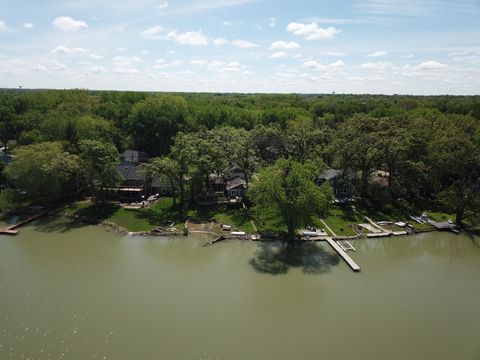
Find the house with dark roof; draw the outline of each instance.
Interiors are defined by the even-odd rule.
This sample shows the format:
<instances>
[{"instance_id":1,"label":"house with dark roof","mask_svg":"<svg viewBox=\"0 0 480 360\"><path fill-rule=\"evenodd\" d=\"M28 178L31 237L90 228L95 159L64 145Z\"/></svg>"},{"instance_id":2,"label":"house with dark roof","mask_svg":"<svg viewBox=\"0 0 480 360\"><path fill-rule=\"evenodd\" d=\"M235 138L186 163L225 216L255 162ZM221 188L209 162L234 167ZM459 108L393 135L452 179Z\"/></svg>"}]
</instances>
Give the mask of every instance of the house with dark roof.
<instances>
[{"instance_id":1,"label":"house with dark roof","mask_svg":"<svg viewBox=\"0 0 480 360\"><path fill-rule=\"evenodd\" d=\"M348 198L352 196L353 192L353 186L351 178L342 170L341 170L331 168L324 171L318 176L317 180L317 184L320 185L325 182L329 182L332 187L335 198Z\"/></svg>"},{"instance_id":2,"label":"house with dark roof","mask_svg":"<svg viewBox=\"0 0 480 360\"><path fill-rule=\"evenodd\" d=\"M238 177L233 179L226 181L225 186L225 192L226 196L230 198L241 197L245 194L246 188L246 183L245 179Z\"/></svg>"},{"instance_id":3,"label":"house with dark roof","mask_svg":"<svg viewBox=\"0 0 480 360\"><path fill-rule=\"evenodd\" d=\"M139 201L142 197L152 194L171 195L173 191L170 183L166 177L160 177L154 178L149 188L146 188L145 183L145 177L141 173L139 165L128 164L118 165L118 170L123 180L121 186L117 189L117 193L120 200Z\"/></svg>"},{"instance_id":4,"label":"house with dark roof","mask_svg":"<svg viewBox=\"0 0 480 360\"><path fill-rule=\"evenodd\" d=\"M235 178L245 178L245 174L243 170L239 165L235 164L234 164L224 173L224 177L223 175L225 181L228 181Z\"/></svg>"},{"instance_id":5,"label":"house with dark roof","mask_svg":"<svg viewBox=\"0 0 480 360\"><path fill-rule=\"evenodd\" d=\"M125 150L121 155L121 164L124 165L138 165L142 162L144 162L148 158L146 154L142 152L136 150L132 150L128 149L130 150Z\"/></svg>"},{"instance_id":6,"label":"house with dark roof","mask_svg":"<svg viewBox=\"0 0 480 360\"><path fill-rule=\"evenodd\" d=\"M122 184L117 190L118 197L122 200L136 201L140 200L142 195L145 195L144 182L144 178L139 172L139 167L136 165L128 164L118 165L118 170L123 180Z\"/></svg>"}]
</instances>

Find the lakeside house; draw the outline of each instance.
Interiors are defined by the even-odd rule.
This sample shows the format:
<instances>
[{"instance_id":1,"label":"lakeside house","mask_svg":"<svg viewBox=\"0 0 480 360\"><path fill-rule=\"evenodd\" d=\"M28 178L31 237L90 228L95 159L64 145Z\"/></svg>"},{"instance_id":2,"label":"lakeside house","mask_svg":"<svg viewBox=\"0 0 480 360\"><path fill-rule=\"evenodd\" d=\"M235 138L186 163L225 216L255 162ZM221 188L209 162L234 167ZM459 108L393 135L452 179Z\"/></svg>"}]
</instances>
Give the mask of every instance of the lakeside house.
<instances>
[{"instance_id":1,"label":"lakeside house","mask_svg":"<svg viewBox=\"0 0 480 360\"><path fill-rule=\"evenodd\" d=\"M148 158L146 154L135 150L126 150L121 156L121 165L117 167L122 179L122 184L116 190L117 195L119 200L124 201L129 201L133 202L142 200L142 196L146 197L152 194L171 195L173 190L168 180L164 177L160 177L154 178L148 189L145 182L145 176L141 174L140 167L141 163L147 160Z\"/></svg>"},{"instance_id":2,"label":"lakeside house","mask_svg":"<svg viewBox=\"0 0 480 360\"><path fill-rule=\"evenodd\" d=\"M240 178L245 179L245 173L243 169L237 164L232 164L232 166L226 171L225 172L223 176L224 180L227 181L237 178Z\"/></svg>"},{"instance_id":3,"label":"lakeside house","mask_svg":"<svg viewBox=\"0 0 480 360\"><path fill-rule=\"evenodd\" d=\"M325 182L329 182L332 187L333 191L334 197L338 199L352 198L354 190L353 186L353 182L350 176L346 175L348 174L342 170L331 168L322 172L317 178L317 185L321 185Z\"/></svg>"},{"instance_id":4,"label":"lakeside house","mask_svg":"<svg viewBox=\"0 0 480 360\"><path fill-rule=\"evenodd\" d=\"M148 157L146 153L135 150L126 149L121 155L121 164L124 165L139 165L139 164L148 160Z\"/></svg>"},{"instance_id":5,"label":"lakeside house","mask_svg":"<svg viewBox=\"0 0 480 360\"><path fill-rule=\"evenodd\" d=\"M245 179L238 177L235 178L225 182L225 192L226 196L230 198L243 197L246 191L246 183Z\"/></svg>"}]
</instances>

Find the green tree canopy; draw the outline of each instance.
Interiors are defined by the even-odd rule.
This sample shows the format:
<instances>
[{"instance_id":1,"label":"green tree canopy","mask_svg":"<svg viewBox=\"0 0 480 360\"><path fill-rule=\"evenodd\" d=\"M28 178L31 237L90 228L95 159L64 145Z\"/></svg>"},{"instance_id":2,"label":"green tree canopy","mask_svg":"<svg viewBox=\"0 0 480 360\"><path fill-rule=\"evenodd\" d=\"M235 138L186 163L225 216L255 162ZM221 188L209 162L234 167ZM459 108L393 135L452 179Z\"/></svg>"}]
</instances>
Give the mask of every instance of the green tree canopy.
<instances>
[{"instance_id":1,"label":"green tree canopy","mask_svg":"<svg viewBox=\"0 0 480 360\"><path fill-rule=\"evenodd\" d=\"M177 96L166 95L150 97L135 104L129 117L127 127L136 148L152 155L165 155L169 152L175 135L185 126L187 119L187 104L184 98Z\"/></svg>"},{"instance_id":2,"label":"green tree canopy","mask_svg":"<svg viewBox=\"0 0 480 360\"><path fill-rule=\"evenodd\" d=\"M101 142L96 140L83 140L79 142L80 156L83 161L83 167L86 187L93 197L96 202L103 200L106 190L116 187L121 180L117 167L119 163L119 153L113 144Z\"/></svg>"},{"instance_id":3,"label":"green tree canopy","mask_svg":"<svg viewBox=\"0 0 480 360\"><path fill-rule=\"evenodd\" d=\"M312 216L325 214L327 211L332 198L332 190L330 185L326 183L321 186L317 186L315 182L317 173L311 165L303 165L290 158L288 159L280 159L272 165L260 171L256 177L252 181L247 193L249 197L259 208L272 207L276 208L287 226L289 238L293 238L296 230L301 226L305 225L311 220Z\"/></svg>"},{"instance_id":4,"label":"green tree canopy","mask_svg":"<svg viewBox=\"0 0 480 360\"><path fill-rule=\"evenodd\" d=\"M81 169L81 161L79 157L64 151L61 143L57 142L44 142L31 145L18 147L15 151L15 157L13 162L6 167L5 173L10 180L18 189L26 192L27 196L31 199L35 199L39 198L47 201L54 200L61 196L67 185L77 177Z\"/></svg>"}]
</instances>

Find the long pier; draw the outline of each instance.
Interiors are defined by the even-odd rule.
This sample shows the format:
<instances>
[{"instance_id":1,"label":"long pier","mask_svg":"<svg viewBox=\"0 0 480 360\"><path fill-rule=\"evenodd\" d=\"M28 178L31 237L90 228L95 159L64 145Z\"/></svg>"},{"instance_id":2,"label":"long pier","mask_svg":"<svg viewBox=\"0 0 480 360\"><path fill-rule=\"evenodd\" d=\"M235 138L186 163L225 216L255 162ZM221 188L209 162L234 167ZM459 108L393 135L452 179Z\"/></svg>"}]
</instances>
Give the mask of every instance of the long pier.
<instances>
[{"instance_id":1,"label":"long pier","mask_svg":"<svg viewBox=\"0 0 480 360\"><path fill-rule=\"evenodd\" d=\"M330 245L345 261L351 267L353 271L358 272L360 271L360 267L356 264L354 260L350 258L350 257L333 239L329 237L325 238L325 239Z\"/></svg>"},{"instance_id":2,"label":"long pier","mask_svg":"<svg viewBox=\"0 0 480 360\"><path fill-rule=\"evenodd\" d=\"M18 230L15 230L19 227L30 222L35 220L44 215L48 212L46 211L39 213L31 216L13 225L0 229L0 234L13 235L14 235L18 234Z\"/></svg>"}]
</instances>

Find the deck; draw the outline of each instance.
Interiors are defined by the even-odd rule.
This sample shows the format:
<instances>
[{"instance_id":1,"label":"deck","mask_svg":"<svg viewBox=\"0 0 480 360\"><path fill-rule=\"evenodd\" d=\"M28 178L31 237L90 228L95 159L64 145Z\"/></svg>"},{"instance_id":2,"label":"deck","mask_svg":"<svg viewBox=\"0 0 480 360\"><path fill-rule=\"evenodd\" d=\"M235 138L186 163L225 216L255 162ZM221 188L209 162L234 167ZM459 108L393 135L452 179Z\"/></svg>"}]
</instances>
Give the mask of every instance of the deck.
<instances>
[{"instance_id":1,"label":"deck","mask_svg":"<svg viewBox=\"0 0 480 360\"><path fill-rule=\"evenodd\" d=\"M13 225L3 228L0 229L0 234L13 235L14 235L18 234L18 230L15 230L19 227L37 219L47 213L47 211L43 211L45 212L38 213L27 218Z\"/></svg>"},{"instance_id":2,"label":"deck","mask_svg":"<svg viewBox=\"0 0 480 360\"><path fill-rule=\"evenodd\" d=\"M351 267L353 271L358 272L360 271L360 267L356 264L354 260L350 258L350 256L344 251L340 245L335 242L332 238L325 238L325 239L330 245L344 260Z\"/></svg>"}]
</instances>

